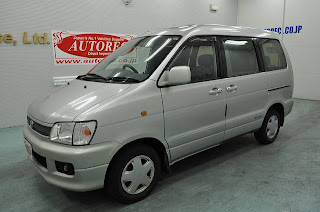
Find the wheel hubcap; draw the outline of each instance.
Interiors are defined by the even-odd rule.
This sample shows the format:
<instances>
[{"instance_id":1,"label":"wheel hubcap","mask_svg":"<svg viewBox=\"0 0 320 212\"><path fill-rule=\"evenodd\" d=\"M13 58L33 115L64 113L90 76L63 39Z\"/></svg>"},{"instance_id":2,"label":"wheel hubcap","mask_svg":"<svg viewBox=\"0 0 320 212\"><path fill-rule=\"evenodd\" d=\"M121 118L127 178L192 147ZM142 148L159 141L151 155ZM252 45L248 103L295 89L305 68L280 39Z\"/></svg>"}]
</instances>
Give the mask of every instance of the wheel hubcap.
<instances>
[{"instance_id":1,"label":"wheel hubcap","mask_svg":"<svg viewBox=\"0 0 320 212\"><path fill-rule=\"evenodd\" d=\"M279 125L278 121L278 117L275 115L273 115L273 117L272 115L268 121L266 131L268 138L271 139L275 137L278 131Z\"/></svg>"},{"instance_id":2,"label":"wheel hubcap","mask_svg":"<svg viewBox=\"0 0 320 212\"><path fill-rule=\"evenodd\" d=\"M152 181L154 176L155 170L153 161L148 157L143 155L140 155L135 157L127 163L122 173L121 180L122 186L125 191L130 194L138 194L142 192L146 189L148 188Z\"/></svg>"}]
</instances>

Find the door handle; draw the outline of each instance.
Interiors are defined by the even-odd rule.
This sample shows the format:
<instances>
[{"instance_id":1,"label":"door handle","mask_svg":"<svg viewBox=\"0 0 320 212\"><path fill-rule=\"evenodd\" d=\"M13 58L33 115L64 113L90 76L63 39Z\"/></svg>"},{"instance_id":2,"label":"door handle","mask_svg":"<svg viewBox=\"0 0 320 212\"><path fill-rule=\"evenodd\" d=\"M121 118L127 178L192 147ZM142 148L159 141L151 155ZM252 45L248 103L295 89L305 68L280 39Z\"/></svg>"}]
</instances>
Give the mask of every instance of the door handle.
<instances>
[{"instance_id":1,"label":"door handle","mask_svg":"<svg viewBox=\"0 0 320 212\"><path fill-rule=\"evenodd\" d=\"M214 95L215 96L221 93L222 93L223 89L222 91L222 88L213 88L213 89L209 91L209 95Z\"/></svg>"},{"instance_id":2,"label":"door handle","mask_svg":"<svg viewBox=\"0 0 320 212\"><path fill-rule=\"evenodd\" d=\"M233 85L229 85L231 86L227 87L227 92L232 92L237 90L237 86Z\"/></svg>"}]
</instances>

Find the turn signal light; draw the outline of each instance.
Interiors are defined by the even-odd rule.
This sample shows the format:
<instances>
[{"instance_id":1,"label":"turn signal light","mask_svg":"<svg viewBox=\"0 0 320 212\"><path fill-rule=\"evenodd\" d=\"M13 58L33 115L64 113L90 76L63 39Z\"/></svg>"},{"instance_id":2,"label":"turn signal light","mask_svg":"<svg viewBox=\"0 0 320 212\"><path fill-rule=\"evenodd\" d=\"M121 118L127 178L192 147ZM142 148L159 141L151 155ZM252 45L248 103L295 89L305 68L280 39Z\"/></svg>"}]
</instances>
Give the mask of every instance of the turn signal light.
<instances>
[{"instance_id":1,"label":"turn signal light","mask_svg":"<svg viewBox=\"0 0 320 212\"><path fill-rule=\"evenodd\" d=\"M147 111L142 111L141 114L141 116L146 116L147 115Z\"/></svg>"},{"instance_id":2,"label":"turn signal light","mask_svg":"<svg viewBox=\"0 0 320 212\"><path fill-rule=\"evenodd\" d=\"M91 136L91 132L89 128L87 126L84 130L83 128L83 134L87 136Z\"/></svg>"}]
</instances>

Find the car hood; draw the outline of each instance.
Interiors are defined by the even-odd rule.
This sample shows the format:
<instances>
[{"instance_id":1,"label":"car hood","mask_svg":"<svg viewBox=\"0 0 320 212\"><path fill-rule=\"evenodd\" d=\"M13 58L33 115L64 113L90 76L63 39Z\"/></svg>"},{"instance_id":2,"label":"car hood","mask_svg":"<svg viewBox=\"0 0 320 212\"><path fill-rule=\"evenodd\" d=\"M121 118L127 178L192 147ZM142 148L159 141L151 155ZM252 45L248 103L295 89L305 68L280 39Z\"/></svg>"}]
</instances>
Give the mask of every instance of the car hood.
<instances>
[{"instance_id":1,"label":"car hood","mask_svg":"<svg viewBox=\"0 0 320 212\"><path fill-rule=\"evenodd\" d=\"M104 83L88 81L77 80L73 80L70 84L58 89L51 94L43 98L38 99L31 104L28 109L28 115L43 122L47 123L52 124L56 122L67 121L73 121L75 117L79 115L91 107L102 101L107 99L125 90L130 87L130 84L126 84Z\"/></svg>"}]
</instances>

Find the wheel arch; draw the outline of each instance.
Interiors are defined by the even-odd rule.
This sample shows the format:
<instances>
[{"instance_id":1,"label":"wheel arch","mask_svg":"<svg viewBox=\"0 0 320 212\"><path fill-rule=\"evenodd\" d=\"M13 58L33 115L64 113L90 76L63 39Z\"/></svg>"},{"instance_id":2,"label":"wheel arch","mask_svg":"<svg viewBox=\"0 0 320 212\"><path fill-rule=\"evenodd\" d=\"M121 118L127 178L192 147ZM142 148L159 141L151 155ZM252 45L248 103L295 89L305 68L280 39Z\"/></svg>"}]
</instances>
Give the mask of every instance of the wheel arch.
<instances>
[{"instance_id":1,"label":"wheel arch","mask_svg":"<svg viewBox=\"0 0 320 212\"><path fill-rule=\"evenodd\" d=\"M280 126L283 126L284 124L284 107L282 103L274 103L273 105L269 107L268 112L271 110L276 110L280 115Z\"/></svg>"},{"instance_id":2,"label":"wheel arch","mask_svg":"<svg viewBox=\"0 0 320 212\"><path fill-rule=\"evenodd\" d=\"M126 149L132 147L130 146L139 145L147 145L152 147L158 154L160 158L161 164L161 170L167 173L171 172L170 171L169 162L169 156L171 155L168 155L165 145L159 140L155 138L149 137L144 137L146 138L142 138L136 139L126 143L126 144L120 147L112 157L110 161L108 169L106 174L105 179L106 180L108 176L109 170L111 170L113 165L114 165L114 162L121 153L122 152Z\"/></svg>"}]
</instances>

